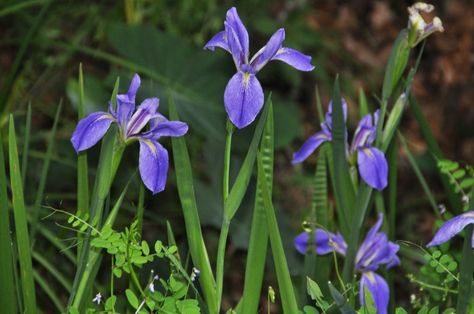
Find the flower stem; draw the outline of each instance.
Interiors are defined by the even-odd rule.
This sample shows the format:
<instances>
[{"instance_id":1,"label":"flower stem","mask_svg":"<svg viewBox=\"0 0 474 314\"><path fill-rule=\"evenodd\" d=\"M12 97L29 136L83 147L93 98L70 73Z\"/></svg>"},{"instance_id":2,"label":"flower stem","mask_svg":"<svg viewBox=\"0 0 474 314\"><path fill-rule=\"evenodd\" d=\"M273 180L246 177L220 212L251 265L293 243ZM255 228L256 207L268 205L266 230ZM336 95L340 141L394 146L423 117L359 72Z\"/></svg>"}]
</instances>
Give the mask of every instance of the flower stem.
<instances>
[{"instance_id":1,"label":"flower stem","mask_svg":"<svg viewBox=\"0 0 474 314\"><path fill-rule=\"evenodd\" d=\"M219 238L216 267L216 281L217 303L218 307L217 310L219 313L222 296L224 264L226 244L230 225L230 220L224 216L223 221ZM226 138L224 155L223 178L223 204L224 206L229 194L229 183L230 161L232 141L232 136L235 128L228 118L227 120L226 127Z\"/></svg>"},{"instance_id":2,"label":"flower stem","mask_svg":"<svg viewBox=\"0 0 474 314\"><path fill-rule=\"evenodd\" d=\"M224 155L223 178L223 202L225 203L229 193L229 182L230 162L232 138L232 136L234 131L234 127L232 123L227 118L226 131L226 138Z\"/></svg>"}]
</instances>

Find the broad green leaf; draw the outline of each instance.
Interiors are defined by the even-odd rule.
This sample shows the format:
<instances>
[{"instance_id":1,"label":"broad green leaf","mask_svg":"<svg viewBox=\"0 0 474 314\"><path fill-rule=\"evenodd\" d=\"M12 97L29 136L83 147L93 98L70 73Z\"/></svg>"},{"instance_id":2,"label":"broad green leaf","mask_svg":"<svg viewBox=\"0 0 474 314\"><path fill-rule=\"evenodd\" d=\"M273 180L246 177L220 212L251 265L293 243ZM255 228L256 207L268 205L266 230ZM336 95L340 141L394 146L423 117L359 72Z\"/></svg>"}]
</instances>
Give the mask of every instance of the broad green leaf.
<instances>
[{"instance_id":1,"label":"broad green leaf","mask_svg":"<svg viewBox=\"0 0 474 314\"><path fill-rule=\"evenodd\" d=\"M30 251L31 250L28 231L26 211L25 207L22 182L18 156L17 146L13 116L10 115L9 124L9 153L10 175L12 198L12 202L14 217L20 272L20 278L22 290L22 296L24 307L24 314L35 313L37 309L31 256Z\"/></svg>"},{"instance_id":2,"label":"broad green leaf","mask_svg":"<svg viewBox=\"0 0 474 314\"><path fill-rule=\"evenodd\" d=\"M172 145L178 191L182 206L187 238L193 264L202 272L199 278L206 302L209 310L213 313L217 313L217 305L216 286L201 230L201 226L196 203L191 165L185 137L172 137ZM170 97L170 118L173 120L179 120L174 101Z\"/></svg>"},{"instance_id":3,"label":"broad green leaf","mask_svg":"<svg viewBox=\"0 0 474 314\"><path fill-rule=\"evenodd\" d=\"M137 297L134 292L130 289L126 289L125 292L127 299L129 303L133 308L137 309L139 305L139 302Z\"/></svg>"},{"instance_id":4,"label":"broad green leaf","mask_svg":"<svg viewBox=\"0 0 474 314\"><path fill-rule=\"evenodd\" d=\"M0 286L0 308L7 313L16 313L15 281L14 279L12 247L12 242L11 235L12 231L10 225L9 209L7 189L7 180L5 168L5 162L3 146L3 137L0 129L0 257L0 278L2 278Z\"/></svg>"},{"instance_id":5,"label":"broad green leaf","mask_svg":"<svg viewBox=\"0 0 474 314\"><path fill-rule=\"evenodd\" d=\"M269 110L260 145L260 149L262 156L262 161L265 168L265 177L257 176L257 187L250 236L248 252L246 263L244 290L243 295L241 313L256 313L258 310L266 260L268 243L268 234L267 221L263 201L260 181L265 179L270 187L270 194L272 185L273 177L274 145L273 105L271 101L267 104Z\"/></svg>"},{"instance_id":6,"label":"broad green leaf","mask_svg":"<svg viewBox=\"0 0 474 314\"><path fill-rule=\"evenodd\" d=\"M260 183L267 221L270 240L272 252L277 278L283 310L284 313L297 313L298 309L297 303L291 279L279 229L269 190L266 180L261 180ZM258 169L258 173L260 177L265 178L265 168L261 153L259 153L257 157Z\"/></svg>"}]
</instances>

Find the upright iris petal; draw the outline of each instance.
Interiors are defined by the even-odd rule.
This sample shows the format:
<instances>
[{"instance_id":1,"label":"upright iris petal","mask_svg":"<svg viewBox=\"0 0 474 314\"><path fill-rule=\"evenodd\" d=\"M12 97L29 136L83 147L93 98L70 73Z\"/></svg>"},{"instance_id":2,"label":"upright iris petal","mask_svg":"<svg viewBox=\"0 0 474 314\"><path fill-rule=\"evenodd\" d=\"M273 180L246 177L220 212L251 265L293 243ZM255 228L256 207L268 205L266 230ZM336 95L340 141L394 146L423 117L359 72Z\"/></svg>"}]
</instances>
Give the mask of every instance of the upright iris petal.
<instances>
[{"instance_id":1,"label":"upright iris petal","mask_svg":"<svg viewBox=\"0 0 474 314\"><path fill-rule=\"evenodd\" d=\"M388 240L387 236L384 232L379 232L383 221L383 215L380 215L378 221L369 231L357 252L355 269L362 274L360 282L360 301L361 305L365 305L365 291L366 287L371 294L377 309L377 313L387 313L388 302L390 293L386 281L379 275L374 272L383 264L387 269L391 267L399 265L400 261L397 255L399 249L398 245ZM316 229L315 236L316 254L321 255L328 254L333 250L345 256L347 246L344 240L340 234L335 235L327 232L320 229ZM298 252L305 254L309 240L309 233L305 232L296 237L294 241L295 246Z\"/></svg>"},{"instance_id":2,"label":"upright iris petal","mask_svg":"<svg viewBox=\"0 0 474 314\"><path fill-rule=\"evenodd\" d=\"M140 144L139 167L141 178L147 188L154 193L162 192L166 183L169 159L167 150L156 141L163 136L182 136L188 131L188 127L186 123L178 121L170 121L157 112L159 102L159 98L148 98L143 101L134 113L135 107L135 96L140 85L140 77L135 73L127 94L121 94L117 95L117 106L116 110L109 106L110 113L100 112L93 113L80 121L77 126L71 139L72 144L77 152L87 149L96 144L105 134L109 128L112 122L118 123L120 131L120 136L124 144L138 140ZM147 124L151 125L148 130L144 131Z\"/></svg>"},{"instance_id":3,"label":"upright iris petal","mask_svg":"<svg viewBox=\"0 0 474 314\"><path fill-rule=\"evenodd\" d=\"M427 245L429 247L440 245L448 241L457 234L463 230L466 226L470 224L474 224L474 211L468 211L449 220L443 224L433 238ZM472 241L472 246L474 249L474 234L473 232Z\"/></svg>"},{"instance_id":4,"label":"upright iris petal","mask_svg":"<svg viewBox=\"0 0 474 314\"><path fill-rule=\"evenodd\" d=\"M271 60L280 60L301 71L312 71L314 67L311 63L311 57L303 54L293 49L282 47L282 43L285 37L285 33L284 29L280 29L275 32L265 46L257 52L249 63L249 38L248 33L239 16L235 7L227 11L226 18L224 25L224 31L217 33L203 48L213 51L218 47L230 52L236 65L237 73L230 80L226 87L224 94L224 102L227 113L231 122L239 129L246 127L253 122L263 106L264 100L264 96L262 88L255 75Z\"/></svg>"}]
</instances>

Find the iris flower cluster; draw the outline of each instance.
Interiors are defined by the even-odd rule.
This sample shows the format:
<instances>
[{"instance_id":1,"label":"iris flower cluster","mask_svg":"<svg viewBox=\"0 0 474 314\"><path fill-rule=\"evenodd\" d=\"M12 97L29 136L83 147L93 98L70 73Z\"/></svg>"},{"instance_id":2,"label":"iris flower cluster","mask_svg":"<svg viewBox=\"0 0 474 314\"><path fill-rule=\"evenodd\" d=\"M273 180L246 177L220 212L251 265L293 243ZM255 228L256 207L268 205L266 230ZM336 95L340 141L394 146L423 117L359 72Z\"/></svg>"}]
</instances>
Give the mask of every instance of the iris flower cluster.
<instances>
[{"instance_id":1,"label":"iris flower cluster","mask_svg":"<svg viewBox=\"0 0 474 314\"><path fill-rule=\"evenodd\" d=\"M140 145L139 160L139 169L142 180L146 187L154 194L163 191L166 183L169 162L168 151L157 141L164 136L171 136L178 137L184 135L188 129L187 123L177 121L170 121L158 112L159 98L147 98L135 109L135 102L136 94L141 82L139 76L135 73L127 93L116 95L116 111L109 102L109 112L95 112L80 120L72 136L71 141L77 153L92 147L106 134L112 123L117 123L121 140L126 145L138 140ZM145 130L146 124L150 127Z\"/></svg>"},{"instance_id":2,"label":"iris flower cluster","mask_svg":"<svg viewBox=\"0 0 474 314\"><path fill-rule=\"evenodd\" d=\"M301 71L310 71L315 68L311 63L311 57L291 48L283 47L283 42L285 38L285 30L282 28L276 31L271 37L265 46L258 51L249 61L249 35L237 12L236 8L232 7L227 12L224 24L224 30L218 33L206 44L204 48L213 51L218 47L224 49L232 55L235 65L237 69L237 73L232 77L225 88L224 99L225 108L231 122L239 129L246 127L253 122L263 106L264 100L264 96L262 88L255 75L271 60L280 60Z\"/></svg>"},{"instance_id":3,"label":"iris flower cluster","mask_svg":"<svg viewBox=\"0 0 474 314\"><path fill-rule=\"evenodd\" d=\"M361 305L365 305L365 287L372 295L377 313L382 314L387 313L390 292L387 282L379 275L376 272L381 265L385 265L386 269L399 265L400 261L397 255L400 246L390 241L384 232L379 232L383 221L383 215L380 215L378 221L369 231L357 252L355 270L361 273L360 288L360 301ZM316 254L320 255L324 255L334 251L345 256L347 245L341 234L334 234L318 228L314 233L315 238ZM303 232L295 238L294 244L298 252L305 254L308 248L309 236L309 232Z\"/></svg>"},{"instance_id":4,"label":"iris flower cluster","mask_svg":"<svg viewBox=\"0 0 474 314\"><path fill-rule=\"evenodd\" d=\"M380 150L372 146L375 139L379 113L378 110L373 114L369 114L363 117L359 123L354 135L353 141L347 153L350 161L357 157L359 173L364 181L370 186L378 190L382 190L387 186L388 166L385 156ZM303 162L307 158L323 143L327 141L332 141L332 103L331 101L326 116L326 121L320 124L322 131L316 133L309 138L298 151L294 153L292 163L294 164ZM343 108L344 122L347 120L347 104L345 100L341 99Z\"/></svg>"}]
</instances>

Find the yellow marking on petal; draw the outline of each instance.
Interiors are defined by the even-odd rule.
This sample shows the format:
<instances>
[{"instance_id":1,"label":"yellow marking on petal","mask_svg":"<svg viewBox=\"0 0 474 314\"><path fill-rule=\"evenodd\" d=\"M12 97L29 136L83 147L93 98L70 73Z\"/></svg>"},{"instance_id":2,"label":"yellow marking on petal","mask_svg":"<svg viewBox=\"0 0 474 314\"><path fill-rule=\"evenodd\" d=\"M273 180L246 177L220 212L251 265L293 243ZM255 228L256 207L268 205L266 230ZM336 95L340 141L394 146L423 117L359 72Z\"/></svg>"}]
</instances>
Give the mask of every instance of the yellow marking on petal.
<instances>
[{"instance_id":1,"label":"yellow marking on petal","mask_svg":"<svg viewBox=\"0 0 474 314\"><path fill-rule=\"evenodd\" d=\"M467 212L469 213L464 213L463 216L465 217L474 218L474 212Z\"/></svg>"},{"instance_id":2,"label":"yellow marking on petal","mask_svg":"<svg viewBox=\"0 0 474 314\"><path fill-rule=\"evenodd\" d=\"M374 157L374 156L371 151L367 148L364 148L363 150L369 158L373 159Z\"/></svg>"},{"instance_id":3,"label":"yellow marking on petal","mask_svg":"<svg viewBox=\"0 0 474 314\"><path fill-rule=\"evenodd\" d=\"M96 121L104 119L113 119L113 116L109 114L105 115L103 115L99 117Z\"/></svg>"},{"instance_id":4,"label":"yellow marking on petal","mask_svg":"<svg viewBox=\"0 0 474 314\"><path fill-rule=\"evenodd\" d=\"M247 87L250 77L250 73L246 72L244 72L243 75L243 83L245 87Z\"/></svg>"},{"instance_id":5,"label":"yellow marking on petal","mask_svg":"<svg viewBox=\"0 0 474 314\"><path fill-rule=\"evenodd\" d=\"M149 140L143 140L144 143L148 145L150 149L155 156L157 155L157 151L155 145Z\"/></svg>"},{"instance_id":6,"label":"yellow marking on petal","mask_svg":"<svg viewBox=\"0 0 474 314\"><path fill-rule=\"evenodd\" d=\"M375 278L372 272L367 272L369 273L365 273L366 278L367 277L371 284L374 284L375 282Z\"/></svg>"}]
</instances>

